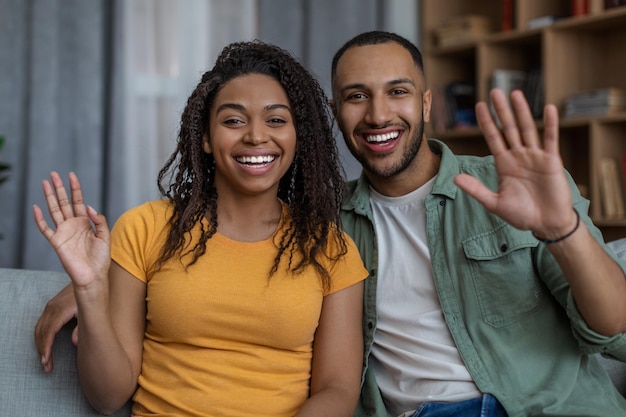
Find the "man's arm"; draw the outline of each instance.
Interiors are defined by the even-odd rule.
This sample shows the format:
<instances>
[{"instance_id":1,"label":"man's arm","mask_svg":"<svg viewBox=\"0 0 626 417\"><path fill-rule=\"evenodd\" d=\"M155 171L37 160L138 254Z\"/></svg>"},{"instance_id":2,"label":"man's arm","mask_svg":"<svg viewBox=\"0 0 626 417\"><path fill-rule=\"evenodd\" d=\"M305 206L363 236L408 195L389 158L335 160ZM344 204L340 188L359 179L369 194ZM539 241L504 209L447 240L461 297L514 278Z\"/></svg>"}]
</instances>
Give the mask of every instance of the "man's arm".
<instances>
[{"instance_id":1,"label":"man's arm","mask_svg":"<svg viewBox=\"0 0 626 417\"><path fill-rule=\"evenodd\" d=\"M598 333L609 336L626 331L626 278L621 268L592 236L573 208L572 198L559 150L559 132L557 108L553 105L546 105L544 113L544 135L542 141L523 93L518 90L511 93L512 110L501 90L493 90L490 96L503 129L498 129L485 102L479 102L476 106L477 119L482 130L489 148L494 157L499 178L499 190L492 192L476 179L466 174L461 174L455 178L456 185L475 198L489 210L518 229L531 231L539 239L543 241L560 266L570 285L577 307L590 328Z\"/></svg>"}]
</instances>

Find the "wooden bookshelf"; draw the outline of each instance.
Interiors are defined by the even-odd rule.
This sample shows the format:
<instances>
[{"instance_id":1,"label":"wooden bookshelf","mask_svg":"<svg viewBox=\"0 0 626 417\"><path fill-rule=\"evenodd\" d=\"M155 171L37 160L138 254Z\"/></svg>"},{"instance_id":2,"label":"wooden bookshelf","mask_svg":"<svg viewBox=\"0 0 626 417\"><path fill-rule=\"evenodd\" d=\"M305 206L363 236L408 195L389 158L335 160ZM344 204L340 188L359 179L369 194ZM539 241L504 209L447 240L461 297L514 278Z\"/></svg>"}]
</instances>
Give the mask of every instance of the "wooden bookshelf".
<instances>
[{"instance_id":1,"label":"wooden bookshelf","mask_svg":"<svg viewBox=\"0 0 626 417\"><path fill-rule=\"evenodd\" d=\"M420 8L422 49L427 83L431 88L443 89L452 82L474 83L477 100L488 100L488 92L491 87L491 75L498 69L529 71L539 67L543 76L541 91L544 103L556 103L562 115L565 100L571 94L585 90L612 87L626 89L626 52L626 6L604 9L595 7L587 14L572 17L572 0L512 0L512 29L502 31L506 0L497 0L486 2L479 0L420 0ZM561 120L560 141L564 164L591 201L590 214L608 241L626 236L626 218L609 218L603 213L599 171L599 161L606 157L614 157L621 168L622 155L626 155L626 113L608 116L582 117ZM479 128L457 128L451 127L441 128L441 124L430 123L427 128L429 136L443 139L455 152L483 155L488 153ZM474 38L470 36L454 44L438 45L437 31L452 19L474 15L486 17L490 23L490 32ZM528 29L528 21L548 15L560 17L548 26Z\"/></svg>"}]
</instances>

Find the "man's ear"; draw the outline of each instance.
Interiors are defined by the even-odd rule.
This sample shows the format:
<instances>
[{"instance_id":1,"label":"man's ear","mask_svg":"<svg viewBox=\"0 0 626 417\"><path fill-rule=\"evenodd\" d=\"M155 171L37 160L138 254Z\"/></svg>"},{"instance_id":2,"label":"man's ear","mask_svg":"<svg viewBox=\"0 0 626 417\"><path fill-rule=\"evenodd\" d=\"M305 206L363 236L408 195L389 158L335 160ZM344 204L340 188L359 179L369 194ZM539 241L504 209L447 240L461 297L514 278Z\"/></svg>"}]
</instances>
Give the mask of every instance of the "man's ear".
<instances>
[{"instance_id":1,"label":"man's ear","mask_svg":"<svg viewBox=\"0 0 626 417\"><path fill-rule=\"evenodd\" d=\"M208 135L209 134L205 133L202 138L203 148L204 152L208 154L211 154L212 152L211 147L209 141Z\"/></svg>"},{"instance_id":2,"label":"man's ear","mask_svg":"<svg viewBox=\"0 0 626 417\"><path fill-rule=\"evenodd\" d=\"M426 124L430 122L430 116L432 101L432 92L429 88L424 92L423 97L423 120Z\"/></svg>"}]
</instances>

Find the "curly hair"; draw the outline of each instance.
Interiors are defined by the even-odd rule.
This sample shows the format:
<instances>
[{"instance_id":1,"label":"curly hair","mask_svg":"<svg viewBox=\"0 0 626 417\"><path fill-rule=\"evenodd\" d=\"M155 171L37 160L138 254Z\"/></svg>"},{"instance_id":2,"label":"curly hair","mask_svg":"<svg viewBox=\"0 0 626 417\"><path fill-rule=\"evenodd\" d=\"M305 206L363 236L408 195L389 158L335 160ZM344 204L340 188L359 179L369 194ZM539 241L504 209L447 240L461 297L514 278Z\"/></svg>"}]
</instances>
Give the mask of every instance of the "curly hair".
<instances>
[{"instance_id":1,"label":"curly hair","mask_svg":"<svg viewBox=\"0 0 626 417\"><path fill-rule=\"evenodd\" d=\"M320 261L323 256L334 262L346 253L346 243L341 232L339 212L342 196L344 178L332 129L332 118L325 93L313 76L288 52L276 46L256 40L249 42L232 43L223 49L212 69L205 73L189 98L182 114L176 149L158 174L158 184L161 194L173 203L174 209L169 221L171 228L159 258L159 265L177 255L194 254L189 266L206 252L206 243L216 232L218 223L217 214L217 192L215 186L215 167L213 155L203 152L203 135L209 135L209 115L216 96L222 87L235 78L250 74L263 74L277 80L287 94L292 109L296 133L296 157L279 183L278 197L289 206L291 218L286 232L277 244L278 250L269 277L275 273L283 256L288 256L288 269L294 273L302 272L308 265L313 265L320 275L325 288L330 287L330 275ZM198 223L202 228L200 238L194 247L187 247L186 238ZM336 239L338 251L332 254L327 250L329 239ZM209 222L201 222L206 217Z\"/></svg>"}]
</instances>

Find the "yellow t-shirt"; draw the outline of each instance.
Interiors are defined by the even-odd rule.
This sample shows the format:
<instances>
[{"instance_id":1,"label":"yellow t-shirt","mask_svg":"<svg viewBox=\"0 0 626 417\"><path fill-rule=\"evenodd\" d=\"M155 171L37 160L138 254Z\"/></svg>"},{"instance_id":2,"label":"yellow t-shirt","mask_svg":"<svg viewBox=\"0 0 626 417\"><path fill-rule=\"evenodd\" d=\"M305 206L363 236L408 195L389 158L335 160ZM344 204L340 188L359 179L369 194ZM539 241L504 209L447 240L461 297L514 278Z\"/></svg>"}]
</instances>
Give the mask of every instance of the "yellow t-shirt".
<instances>
[{"instance_id":1,"label":"yellow t-shirt","mask_svg":"<svg viewBox=\"0 0 626 417\"><path fill-rule=\"evenodd\" d=\"M180 260L170 260L159 270L155 270L154 264L166 239L169 215L172 207L168 201L153 201L130 210L120 217L112 231L112 259L134 276L147 284L147 313L142 366L133 412L134 416L292 416L308 397L311 372L312 343L318 322L325 293L319 276L312 267L297 275L286 274L283 259L279 271L270 278L268 274L277 253L273 238L259 242L236 242L218 233L208 240L206 254L186 270ZM354 243L345 235L349 253L330 269L332 282L329 293L338 291L364 279L367 275ZM199 230L194 230L193 239L197 239Z\"/></svg>"}]
</instances>

